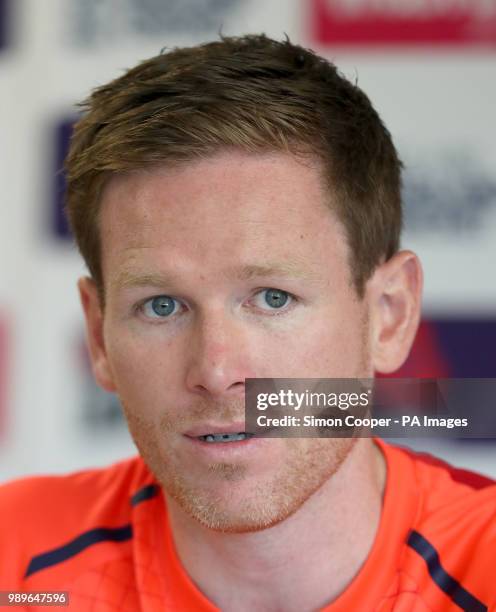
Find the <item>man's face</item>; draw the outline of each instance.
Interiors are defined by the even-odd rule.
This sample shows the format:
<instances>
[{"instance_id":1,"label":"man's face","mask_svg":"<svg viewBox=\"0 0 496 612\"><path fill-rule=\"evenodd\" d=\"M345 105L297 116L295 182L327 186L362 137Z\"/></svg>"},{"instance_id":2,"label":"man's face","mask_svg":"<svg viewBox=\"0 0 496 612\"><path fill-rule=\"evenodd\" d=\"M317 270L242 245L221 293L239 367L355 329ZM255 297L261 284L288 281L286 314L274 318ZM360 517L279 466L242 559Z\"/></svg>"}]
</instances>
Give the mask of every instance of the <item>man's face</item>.
<instances>
[{"instance_id":1,"label":"man's face","mask_svg":"<svg viewBox=\"0 0 496 612\"><path fill-rule=\"evenodd\" d=\"M273 525L293 513L337 470L353 446L350 439L252 439L235 442L209 442L198 436L223 432L244 431L244 378L269 378L370 377L372 373L368 351L367 300L359 301L349 275L348 250L342 225L328 207L330 196L323 186L316 162L311 166L282 153L251 155L239 152L224 152L208 159L114 178L103 193L101 218L102 262L106 300L103 330L104 349L109 375L102 385L119 393L132 435L140 451L164 489L190 515L215 530L250 531Z\"/></svg>"}]
</instances>

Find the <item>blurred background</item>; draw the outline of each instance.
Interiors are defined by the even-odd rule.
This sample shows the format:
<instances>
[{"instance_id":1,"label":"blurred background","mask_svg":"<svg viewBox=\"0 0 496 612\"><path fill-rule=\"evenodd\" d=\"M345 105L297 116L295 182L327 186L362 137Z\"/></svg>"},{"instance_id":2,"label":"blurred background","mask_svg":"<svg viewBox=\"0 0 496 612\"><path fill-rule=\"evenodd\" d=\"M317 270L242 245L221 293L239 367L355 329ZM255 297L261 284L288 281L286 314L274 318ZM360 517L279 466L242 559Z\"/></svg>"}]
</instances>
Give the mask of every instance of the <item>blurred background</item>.
<instances>
[{"instance_id":1,"label":"blurred background","mask_svg":"<svg viewBox=\"0 0 496 612\"><path fill-rule=\"evenodd\" d=\"M496 378L496 0L42 0L0 0L0 196L0 480L33 473L58 472L106 464L135 452L115 398L98 389L92 379L85 346L83 321L76 290L76 279L86 272L69 236L62 212L64 181L61 169L78 103L89 91L164 48L194 44L216 38L219 31L227 35L262 32L281 40L284 34L335 62L346 75L366 91L391 132L406 167L404 188L407 221L402 245L419 253L425 272L424 318L412 354L398 376ZM438 441L430 439L408 442L458 464L496 477L496 441Z\"/></svg>"}]
</instances>

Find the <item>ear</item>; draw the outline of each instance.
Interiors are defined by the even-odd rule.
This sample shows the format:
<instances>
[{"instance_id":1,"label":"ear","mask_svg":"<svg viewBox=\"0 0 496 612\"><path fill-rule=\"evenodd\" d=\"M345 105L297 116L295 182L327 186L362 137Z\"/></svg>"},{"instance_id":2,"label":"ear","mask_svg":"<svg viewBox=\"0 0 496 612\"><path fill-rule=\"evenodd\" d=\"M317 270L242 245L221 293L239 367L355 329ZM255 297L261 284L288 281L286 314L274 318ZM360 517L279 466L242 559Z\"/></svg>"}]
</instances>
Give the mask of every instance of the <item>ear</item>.
<instances>
[{"instance_id":1,"label":"ear","mask_svg":"<svg viewBox=\"0 0 496 612\"><path fill-rule=\"evenodd\" d=\"M79 294L85 317L86 323L86 328L87 342L90 354L93 372L97 383L105 390L111 392L117 391L116 389L106 351L103 326L104 324L104 317L96 285L94 281L88 277L79 278L78 284Z\"/></svg>"},{"instance_id":2,"label":"ear","mask_svg":"<svg viewBox=\"0 0 496 612\"><path fill-rule=\"evenodd\" d=\"M423 278L421 266L417 256L412 251L401 251L379 266L367 284L367 292L369 296L370 313L371 353L374 370L383 373L390 373L396 370L403 364L407 357L416 334L420 318Z\"/></svg>"}]
</instances>

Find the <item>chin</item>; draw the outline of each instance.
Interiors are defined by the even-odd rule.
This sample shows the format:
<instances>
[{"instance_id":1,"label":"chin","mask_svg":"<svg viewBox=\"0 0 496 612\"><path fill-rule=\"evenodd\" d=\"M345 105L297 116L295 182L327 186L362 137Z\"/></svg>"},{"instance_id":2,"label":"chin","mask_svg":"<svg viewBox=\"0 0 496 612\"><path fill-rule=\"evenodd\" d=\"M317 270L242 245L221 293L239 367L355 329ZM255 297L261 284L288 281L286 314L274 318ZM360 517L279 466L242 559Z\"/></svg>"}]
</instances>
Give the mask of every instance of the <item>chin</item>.
<instances>
[{"instance_id":1,"label":"chin","mask_svg":"<svg viewBox=\"0 0 496 612\"><path fill-rule=\"evenodd\" d=\"M184 513L209 530L226 533L247 533L261 531L274 526L283 521L300 508L305 500L293 500L293 504L279 502L269 495L254 492L253 487L249 487L233 484L229 486L222 485L222 490L217 492L194 489L172 487L164 488L168 496L176 502Z\"/></svg>"},{"instance_id":2,"label":"chin","mask_svg":"<svg viewBox=\"0 0 496 612\"><path fill-rule=\"evenodd\" d=\"M165 478L160 481L167 497L175 501L184 513L208 529L219 532L230 533L245 533L261 531L277 525L297 512L305 503L336 471L336 465L328 472L314 472L314 478L300 474L300 478L284 478L285 474L279 474L270 478L250 478L246 473L246 467L230 464L217 464L210 469L216 476L209 478L209 485L188 482L177 474L171 479Z\"/></svg>"}]
</instances>

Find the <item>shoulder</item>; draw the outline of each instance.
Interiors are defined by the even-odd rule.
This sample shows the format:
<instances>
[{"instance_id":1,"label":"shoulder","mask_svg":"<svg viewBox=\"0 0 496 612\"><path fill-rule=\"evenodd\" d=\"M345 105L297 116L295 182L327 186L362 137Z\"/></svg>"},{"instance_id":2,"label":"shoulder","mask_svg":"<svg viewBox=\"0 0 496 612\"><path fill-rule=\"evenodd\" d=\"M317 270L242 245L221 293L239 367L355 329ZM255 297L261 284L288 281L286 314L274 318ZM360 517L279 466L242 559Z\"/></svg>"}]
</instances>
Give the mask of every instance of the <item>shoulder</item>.
<instances>
[{"instance_id":1,"label":"shoulder","mask_svg":"<svg viewBox=\"0 0 496 612\"><path fill-rule=\"evenodd\" d=\"M419 514L424 520L432 520L443 514L465 516L467 512L471 514L473 518L478 517L478 522L485 524L489 520L494 519L494 514L496 507L496 481L492 478L464 468L457 467L439 458L427 453L396 447L394 452L403 454L413 467L413 481L411 485L417 488L421 496L421 508Z\"/></svg>"},{"instance_id":2,"label":"shoulder","mask_svg":"<svg viewBox=\"0 0 496 612\"><path fill-rule=\"evenodd\" d=\"M19 572L25 570L31 558L39 552L48 550L70 541L79 535L100 527L116 528L129 522L133 497L153 479L140 457L134 457L104 468L83 470L65 475L37 476L17 479L0 486L0 505L2 517L0 524L0 538L3 553L0 562L0 578L19 576Z\"/></svg>"},{"instance_id":3,"label":"shoulder","mask_svg":"<svg viewBox=\"0 0 496 612\"><path fill-rule=\"evenodd\" d=\"M134 457L113 464L107 467L83 470L63 475L43 475L16 479L0 486L0 501L4 518L7 514L11 520L18 524L35 516L38 520L46 514L52 521L58 514L62 520L70 508L78 514L86 515L89 507L97 509L103 513L108 510L114 511L113 505L129 495L150 475L140 457Z\"/></svg>"},{"instance_id":4,"label":"shoulder","mask_svg":"<svg viewBox=\"0 0 496 612\"><path fill-rule=\"evenodd\" d=\"M388 460L405 466L405 474L409 475L411 482L404 484L416 492L417 504L413 523L407 537L407 545L402 564L403 570L419 584L426 584L426 589L433 588L433 592L445 591L448 598L464 605L469 604L477 610L476 602L492 603L496 601L492 568L496 543L496 482L491 478L466 469L456 467L432 455L387 445Z\"/></svg>"},{"instance_id":5,"label":"shoulder","mask_svg":"<svg viewBox=\"0 0 496 612\"><path fill-rule=\"evenodd\" d=\"M490 477L462 468L456 467L433 455L383 443L382 447L386 453L389 466L394 463L399 476L404 475L408 482L396 485L408 487L415 491L419 501L415 521L416 525L436 534L455 532L468 538L470 534L484 530L487 535L493 534L496 527L496 481ZM472 526L470 530L465 529L468 522Z\"/></svg>"}]
</instances>

